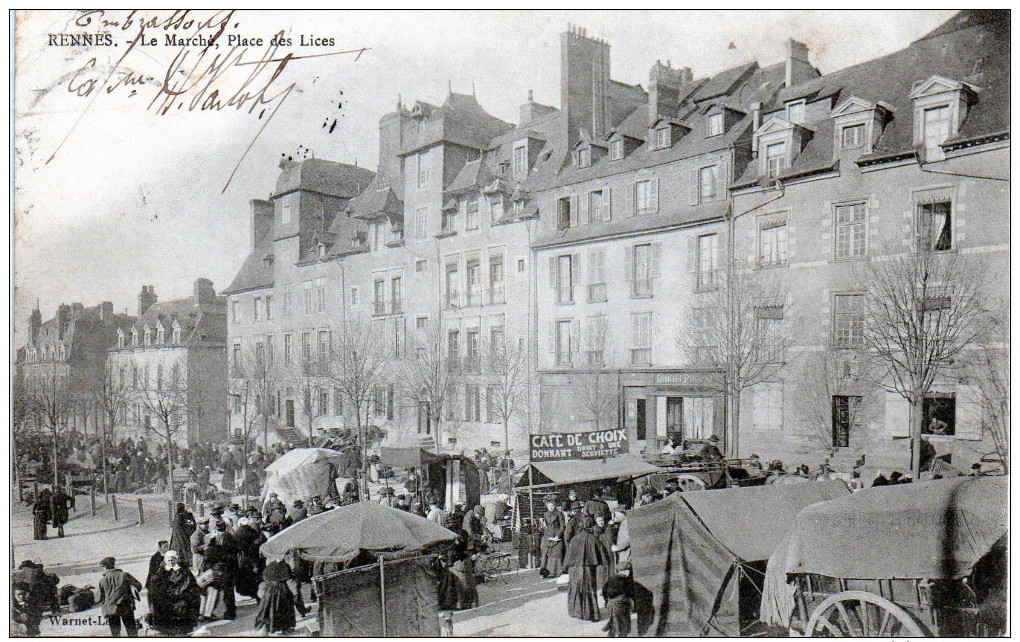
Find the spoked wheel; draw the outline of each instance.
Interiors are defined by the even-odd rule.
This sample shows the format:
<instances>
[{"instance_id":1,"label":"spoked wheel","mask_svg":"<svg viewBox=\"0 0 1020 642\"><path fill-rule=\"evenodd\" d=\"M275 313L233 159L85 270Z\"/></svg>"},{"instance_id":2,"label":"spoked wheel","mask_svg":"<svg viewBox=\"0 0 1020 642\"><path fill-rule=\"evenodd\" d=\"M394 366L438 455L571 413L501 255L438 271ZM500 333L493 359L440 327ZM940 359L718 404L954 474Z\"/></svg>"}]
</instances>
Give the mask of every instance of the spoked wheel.
<instances>
[{"instance_id":1,"label":"spoked wheel","mask_svg":"<svg viewBox=\"0 0 1020 642\"><path fill-rule=\"evenodd\" d=\"M876 594L865 591L846 591L831 596L823 601L813 612L806 627L806 637L869 637L880 638L903 637L926 637L927 633L912 615L894 603Z\"/></svg>"},{"instance_id":2,"label":"spoked wheel","mask_svg":"<svg viewBox=\"0 0 1020 642\"><path fill-rule=\"evenodd\" d=\"M706 490L706 484L702 479L694 475L688 474L681 474L676 477L676 479L682 492Z\"/></svg>"}]
</instances>

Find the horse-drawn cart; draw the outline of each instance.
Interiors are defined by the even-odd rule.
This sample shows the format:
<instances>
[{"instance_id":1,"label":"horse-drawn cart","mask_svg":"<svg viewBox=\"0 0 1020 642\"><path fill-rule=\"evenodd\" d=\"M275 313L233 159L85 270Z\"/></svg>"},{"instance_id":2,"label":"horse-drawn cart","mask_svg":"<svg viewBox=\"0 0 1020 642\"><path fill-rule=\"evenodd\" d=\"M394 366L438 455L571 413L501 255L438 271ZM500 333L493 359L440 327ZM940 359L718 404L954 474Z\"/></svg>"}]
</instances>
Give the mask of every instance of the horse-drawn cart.
<instances>
[{"instance_id":1,"label":"horse-drawn cart","mask_svg":"<svg viewBox=\"0 0 1020 642\"><path fill-rule=\"evenodd\" d=\"M992 477L969 477L874 488L802 509L785 545L781 545L769 561L763 600L762 618L769 623L788 626L791 633L812 637L1000 636L1006 627L1007 531L1008 476Z\"/></svg>"}]
</instances>

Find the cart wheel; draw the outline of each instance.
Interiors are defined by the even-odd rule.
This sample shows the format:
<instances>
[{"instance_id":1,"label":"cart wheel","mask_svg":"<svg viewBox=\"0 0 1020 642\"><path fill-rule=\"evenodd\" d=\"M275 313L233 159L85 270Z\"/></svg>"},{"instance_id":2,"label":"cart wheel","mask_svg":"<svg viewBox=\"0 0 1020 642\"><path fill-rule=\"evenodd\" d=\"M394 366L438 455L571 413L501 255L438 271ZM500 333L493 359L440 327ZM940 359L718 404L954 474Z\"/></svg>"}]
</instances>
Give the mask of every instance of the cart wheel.
<instances>
[{"instance_id":1,"label":"cart wheel","mask_svg":"<svg viewBox=\"0 0 1020 642\"><path fill-rule=\"evenodd\" d=\"M924 637L928 635L914 617L898 605L879 595L865 591L844 591L826 598L813 612L807 624L805 637L875 637L880 638L903 637Z\"/></svg>"},{"instance_id":2,"label":"cart wheel","mask_svg":"<svg viewBox=\"0 0 1020 642\"><path fill-rule=\"evenodd\" d=\"M680 474L675 478L682 492L706 490L706 483L700 478L691 474Z\"/></svg>"}]
</instances>

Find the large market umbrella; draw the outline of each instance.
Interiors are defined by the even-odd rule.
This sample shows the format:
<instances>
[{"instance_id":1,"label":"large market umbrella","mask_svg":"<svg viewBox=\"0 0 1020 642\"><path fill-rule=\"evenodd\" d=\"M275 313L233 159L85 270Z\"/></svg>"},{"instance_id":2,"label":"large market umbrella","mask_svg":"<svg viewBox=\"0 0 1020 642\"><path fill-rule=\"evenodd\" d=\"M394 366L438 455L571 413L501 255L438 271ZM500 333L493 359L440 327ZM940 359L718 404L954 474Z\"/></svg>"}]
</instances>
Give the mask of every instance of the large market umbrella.
<instances>
[{"instance_id":1,"label":"large market umbrella","mask_svg":"<svg viewBox=\"0 0 1020 642\"><path fill-rule=\"evenodd\" d=\"M347 560L361 550L376 552L409 552L422 549L431 544L457 539L455 533L425 518L373 502L359 502L334 509L303 519L269 539L260 549L265 558L279 559L292 549L299 549L303 558L313 561L337 562Z\"/></svg>"},{"instance_id":2,"label":"large market umbrella","mask_svg":"<svg viewBox=\"0 0 1020 642\"><path fill-rule=\"evenodd\" d=\"M272 473L283 473L292 471L305 466L323 461L330 463L338 463L344 456L338 451L325 448L295 448L284 454L267 466L265 470Z\"/></svg>"}]
</instances>

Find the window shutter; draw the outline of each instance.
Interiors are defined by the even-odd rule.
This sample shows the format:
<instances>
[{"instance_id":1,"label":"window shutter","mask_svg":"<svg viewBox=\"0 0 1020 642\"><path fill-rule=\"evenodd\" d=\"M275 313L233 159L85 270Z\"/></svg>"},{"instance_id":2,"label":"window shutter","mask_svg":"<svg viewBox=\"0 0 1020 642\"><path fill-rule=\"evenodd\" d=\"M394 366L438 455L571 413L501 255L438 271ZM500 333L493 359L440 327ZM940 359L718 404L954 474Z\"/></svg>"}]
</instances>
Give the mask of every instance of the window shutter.
<instances>
[{"instance_id":1,"label":"window shutter","mask_svg":"<svg viewBox=\"0 0 1020 642\"><path fill-rule=\"evenodd\" d=\"M712 268L719 277L716 282L717 286L722 285L721 279L722 279L723 266L721 264L721 251L719 235L716 235L712 250Z\"/></svg>"},{"instance_id":2,"label":"window shutter","mask_svg":"<svg viewBox=\"0 0 1020 642\"><path fill-rule=\"evenodd\" d=\"M687 271L690 274L695 273L697 264L697 247L698 237L693 234L688 238L687 249L687 259L686 263Z\"/></svg>"},{"instance_id":3,"label":"window shutter","mask_svg":"<svg viewBox=\"0 0 1020 642\"><path fill-rule=\"evenodd\" d=\"M580 253L575 253L571 255L571 269L572 285L577 286L582 285L583 281L580 265Z\"/></svg>"},{"instance_id":4,"label":"window shutter","mask_svg":"<svg viewBox=\"0 0 1020 642\"><path fill-rule=\"evenodd\" d=\"M697 205L699 202L699 169L696 168L689 171L688 192L689 199L688 200L689 205Z\"/></svg>"},{"instance_id":5,"label":"window shutter","mask_svg":"<svg viewBox=\"0 0 1020 642\"><path fill-rule=\"evenodd\" d=\"M572 195L570 198L570 226L575 228L578 224L579 206L579 199L577 195Z\"/></svg>"},{"instance_id":6,"label":"window shutter","mask_svg":"<svg viewBox=\"0 0 1020 642\"><path fill-rule=\"evenodd\" d=\"M981 391L977 386L967 385L962 385L957 388L956 397L956 412L955 435L958 439L973 440L981 440L983 433L984 417Z\"/></svg>"},{"instance_id":7,"label":"window shutter","mask_svg":"<svg viewBox=\"0 0 1020 642\"><path fill-rule=\"evenodd\" d=\"M558 276L557 272L558 264L558 257L554 255L549 257L549 284L551 288L556 288L558 284Z\"/></svg>"},{"instance_id":8,"label":"window shutter","mask_svg":"<svg viewBox=\"0 0 1020 642\"><path fill-rule=\"evenodd\" d=\"M752 399L752 416L753 426L755 430L760 430L765 427L767 411L766 407L766 400L767 394L764 385L760 384L754 387Z\"/></svg>"},{"instance_id":9,"label":"window shutter","mask_svg":"<svg viewBox=\"0 0 1020 642\"><path fill-rule=\"evenodd\" d=\"M636 200L637 184L633 182L629 187L629 195L624 199L626 208L627 217L633 217L636 209L637 204Z\"/></svg>"},{"instance_id":10,"label":"window shutter","mask_svg":"<svg viewBox=\"0 0 1020 642\"><path fill-rule=\"evenodd\" d=\"M910 437L910 406L907 400L896 392L886 392L885 407L885 430L888 436L893 437Z\"/></svg>"},{"instance_id":11,"label":"window shutter","mask_svg":"<svg viewBox=\"0 0 1020 642\"><path fill-rule=\"evenodd\" d=\"M717 167L717 187L716 200L723 200L727 197L728 177L728 165L725 159L720 161Z\"/></svg>"},{"instance_id":12,"label":"window shutter","mask_svg":"<svg viewBox=\"0 0 1020 642\"><path fill-rule=\"evenodd\" d=\"M550 320L548 324L549 326L549 347L548 352L551 354L555 354L556 348L556 323L554 320Z\"/></svg>"},{"instance_id":13,"label":"window shutter","mask_svg":"<svg viewBox=\"0 0 1020 642\"><path fill-rule=\"evenodd\" d=\"M597 219L597 212L591 212L590 203L591 197L590 192L578 198L579 204L579 221L580 225L587 225L591 222L593 214Z\"/></svg>"},{"instance_id":14,"label":"window shutter","mask_svg":"<svg viewBox=\"0 0 1020 642\"><path fill-rule=\"evenodd\" d=\"M650 211L654 213L658 211L658 201L659 179L654 177L651 181Z\"/></svg>"},{"instance_id":15,"label":"window shutter","mask_svg":"<svg viewBox=\"0 0 1020 642\"><path fill-rule=\"evenodd\" d=\"M653 242L651 245L651 277L656 278L660 276L660 266L661 242Z\"/></svg>"},{"instance_id":16,"label":"window shutter","mask_svg":"<svg viewBox=\"0 0 1020 642\"><path fill-rule=\"evenodd\" d=\"M626 281L631 281L633 278L633 246L629 245L625 247L625 262L624 269Z\"/></svg>"},{"instance_id":17,"label":"window shutter","mask_svg":"<svg viewBox=\"0 0 1020 642\"><path fill-rule=\"evenodd\" d=\"M571 339L570 337L571 344L570 348L572 353L578 354L580 350L580 319L573 319L571 322Z\"/></svg>"},{"instance_id":18,"label":"window shutter","mask_svg":"<svg viewBox=\"0 0 1020 642\"><path fill-rule=\"evenodd\" d=\"M602 214L602 221L608 221L612 220L612 190L609 186L605 187L604 208Z\"/></svg>"}]
</instances>

